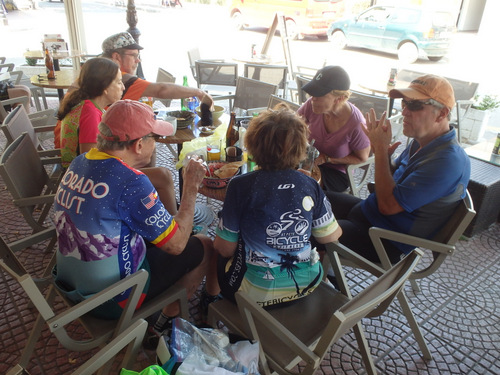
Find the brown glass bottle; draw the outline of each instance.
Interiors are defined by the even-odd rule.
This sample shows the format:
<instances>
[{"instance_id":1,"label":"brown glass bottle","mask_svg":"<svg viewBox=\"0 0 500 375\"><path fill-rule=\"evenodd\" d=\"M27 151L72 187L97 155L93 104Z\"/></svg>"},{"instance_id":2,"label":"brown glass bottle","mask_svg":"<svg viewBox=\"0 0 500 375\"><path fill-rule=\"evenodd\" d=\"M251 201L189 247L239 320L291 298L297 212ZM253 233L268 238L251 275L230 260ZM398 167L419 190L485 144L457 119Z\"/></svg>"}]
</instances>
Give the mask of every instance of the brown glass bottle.
<instances>
[{"instance_id":1,"label":"brown glass bottle","mask_svg":"<svg viewBox=\"0 0 500 375\"><path fill-rule=\"evenodd\" d=\"M49 51L48 48L45 48L45 62L47 73L47 78L50 79L55 79L55 73L54 64L52 56Z\"/></svg>"},{"instance_id":2,"label":"brown glass bottle","mask_svg":"<svg viewBox=\"0 0 500 375\"><path fill-rule=\"evenodd\" d=\"M235 145L239 138L238 133L236 129L236 114L235 112L231 112L230 118L230 122L227 129L226 136L226 147L230 147Z\"/></svg>"}]
</instances>

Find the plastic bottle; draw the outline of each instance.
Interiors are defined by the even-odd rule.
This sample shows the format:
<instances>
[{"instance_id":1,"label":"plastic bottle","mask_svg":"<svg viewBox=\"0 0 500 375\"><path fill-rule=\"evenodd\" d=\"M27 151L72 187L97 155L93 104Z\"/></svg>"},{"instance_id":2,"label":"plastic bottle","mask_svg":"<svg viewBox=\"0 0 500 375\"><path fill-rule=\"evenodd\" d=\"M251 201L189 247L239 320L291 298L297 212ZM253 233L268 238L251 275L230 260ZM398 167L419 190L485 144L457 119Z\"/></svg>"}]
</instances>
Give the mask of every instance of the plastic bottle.
<instances>
[{"instance_id":1,"label":"plastic bottle","mask_svg":"<svg viewBox=\"0 0 500 375\"><path fill-rule=\"evenodd\" d=\"M187 105L188 99L183 99L185 98L181 99L181 110L184 111L189 111L189 109ZM188 84L188 79L186 75L183 78L183 86L185 87L189 87Z\"/></svg>"},{"instance_id":2,"label":"plastic bottle","mask_svg":"<svg viewBox=\"0 0 500 375\"><path fill-rule=\"evenodd\" d=\"M50 79L55 79L55 72L53 59L51 54L48 49L49 48L45 48L45 62L47 74L47 78Z\"/></svg>"}]
</instances>

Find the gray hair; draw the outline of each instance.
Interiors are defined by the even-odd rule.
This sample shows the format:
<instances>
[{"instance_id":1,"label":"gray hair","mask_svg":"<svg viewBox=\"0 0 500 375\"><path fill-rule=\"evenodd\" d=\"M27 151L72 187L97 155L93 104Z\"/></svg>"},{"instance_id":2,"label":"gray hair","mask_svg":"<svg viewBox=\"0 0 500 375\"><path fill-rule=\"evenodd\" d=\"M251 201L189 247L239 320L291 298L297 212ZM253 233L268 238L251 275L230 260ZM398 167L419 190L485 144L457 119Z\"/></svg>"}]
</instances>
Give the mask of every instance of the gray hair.
<instances>
[{"instance_id":1,"label":"gray hair","mask_svg":"<svg viewBox=\"0 0 500 375\"><path fill-rule=\"evenodd\" d=\"M433 99L430 99L428 100L429 104L430 104L437 109L440 110L444 108L448 108L449 110L449 112L446 119L451 120L451 113L452 109L449 108L445 105Z\"/></svg>"},{"instance_id":2,"label":"gray hair","mask_svg":"<svg viewBox=\"0 0 500 375\"><path fill-rule=\"evenodd\" d=\"M99 132L97 136L97 147L99 151L112 151L123 150L134 143L137 139L125 141L111 141L104 138L102 136L108 137L112 137L113 133L105 123L100 122L98 126Z\"/></svg>"}]
</instances>

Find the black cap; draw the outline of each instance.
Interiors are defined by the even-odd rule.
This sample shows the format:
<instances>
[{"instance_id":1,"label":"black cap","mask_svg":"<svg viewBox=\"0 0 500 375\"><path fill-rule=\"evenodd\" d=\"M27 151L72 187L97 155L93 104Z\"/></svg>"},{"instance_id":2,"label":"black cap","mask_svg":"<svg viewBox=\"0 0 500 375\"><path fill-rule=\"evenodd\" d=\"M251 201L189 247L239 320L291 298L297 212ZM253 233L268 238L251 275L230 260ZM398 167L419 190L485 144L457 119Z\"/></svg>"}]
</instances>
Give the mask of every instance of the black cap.
<instances>
[{"instance_id":1,"label":"black cap","mask_svg":"<svg viewBox=\"0 0 500 375\"><path fill-rule=\"evenodd\" d=\"M347 91L350 87L350 80L346 71L341 66L326 66L318 71L310 82L303 86L303 90L310 95L316 97L321 97L333 90L338 90Z\"/></svg>"}]
</instances>

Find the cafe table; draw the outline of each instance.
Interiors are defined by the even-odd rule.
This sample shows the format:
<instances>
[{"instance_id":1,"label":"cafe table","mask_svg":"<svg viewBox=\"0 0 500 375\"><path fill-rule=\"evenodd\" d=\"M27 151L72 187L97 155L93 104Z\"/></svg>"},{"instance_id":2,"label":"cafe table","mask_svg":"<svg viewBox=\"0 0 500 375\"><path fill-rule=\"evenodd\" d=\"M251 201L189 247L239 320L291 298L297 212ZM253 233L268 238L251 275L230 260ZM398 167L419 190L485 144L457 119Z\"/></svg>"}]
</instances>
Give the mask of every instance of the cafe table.
<instances>
[{"instance_id":1,"label":"cafe table","mask_svg":"<svg viewBox=\"0 0 500 375\"><path fill-rule=\"evenodd\" d=\"M209 136L203 134L200 129L201 127L198 126L200 119L197 115L192 124L184 128L177 129L174 135L160 138L156 142L177 146L177 152L180 157L184 142L188 142L192 140L200 137L204 137ZM230 116L225 112L219 119L215 125L220 126L226 127L229 121ZM179 110L179 108L166 108L158 110L157 118L164 118L167 114L167 112ZM179 170L179 191L181 195L182 193L183 181L182 176L182 172L183 171Z\"/></svg>"},{"instance_id":2,"label":"cafe table","mask_svg":"<svg viewBox=\"0 0 500 375\"><path fill-rule=\"evenodd\" d=\"M206 197L218 200L224 202L227 190L227 186L223 188L211 188L203 185L199 188L198 192ZM321 174L319 168L316 166L314 166L312 172L312 176L319 184L321 180ZM249 164L247 161L241 168L241 174L249 172Z\"/></svg>"},{"instance_id":3,"label":"cafe table","mask_svg":"<svg viewBox=\"0 0 500 375\"><path fill-rule=\"evenodd\" d=\"M64 96L64 90L67 89L77 80L79 73L78 71L71 69L63 69L55 72L55 79L48 80L47 74L34 75L30 78L30 82L34 85L46 89L57 89L60 102Z\"/></svg>"},{"instance_id":4,"label":"cafe table","mask_svg":"<svg viewBox=\"0 0 500 375\"><path fill-rule=\"evenodd\" d=\"M59 59L64 59L76 57L81 56L81 54L71 54L68 52L51 52L53 58L54 64L54 70L58 71L60 68ZM36 50L38 51L27 51L24 53L24 57L32 59L37 59L41 60L45 59L45 52L40 50Z\"/></svg>"}]
</instances>

